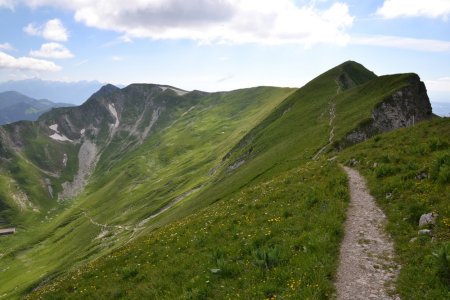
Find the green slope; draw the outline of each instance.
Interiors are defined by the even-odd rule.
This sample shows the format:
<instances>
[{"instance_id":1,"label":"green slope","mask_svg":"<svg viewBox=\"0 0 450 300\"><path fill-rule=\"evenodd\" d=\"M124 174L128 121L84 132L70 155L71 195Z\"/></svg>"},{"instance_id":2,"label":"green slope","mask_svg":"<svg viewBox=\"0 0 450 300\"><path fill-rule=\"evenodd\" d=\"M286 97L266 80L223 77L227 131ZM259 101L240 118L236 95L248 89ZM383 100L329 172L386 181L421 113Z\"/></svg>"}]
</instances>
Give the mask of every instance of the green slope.
<instances>
[{"instance_id":1,"label":"green slope","mask_svg":"<svg viewBox=\"0 0 450 300\"><path fill-rule=\"evenodd\" d=\"M345 174L333 163L315 162L280 174L266 182L249 186L231 198L214 204L199 212L156 231L147 237L141 238L114 252L44 287L31 295L30 299L234 299L268 299L272 298L295 299L327 299L333 295L333 278L336 266L346 205L348 197Z\"/></svg>"},{"instance_id":2,"label":"green slope","mask_svg":"<svg viewBox=\"0 0 450 300\"><path fill-rule=\"evenodd\" d=\"M85 190L75 199L58 204L54 200L50 210L42 209L41 214L28 212L14 218L24 229L0 245L1 261L5 266L0 293L16 298L39 286L34 296L49 293L48 298L80 297L80 291L89 292L91 298L141 298L145 296L159 298L200 298L209 297L224 298L238 293L242 298L271 296L325 298L333 294L333 280L347 197L346 180L336 164L325 160L346 136L366 123L375 108L389 100L392 94L416 84L420 80L413 74L377 77L358 63L347 62L319 76L298 90L261 87L230 92L209 94L194 92L179 96L169 89L163 91L159 86L134 85L122 90L106 86L81 108L55 110L43 117L37 125L33 123L25 130L33 133L24 141L37 150L20 155L42 168L74 177L74 172L59 165L38 165L38 150L45 157L50 157L45 148L57 149L54 156L78 149L73 145L66 149L61 148L64 143L48 142L48 126L57 121L66 137L76 139L87 118L96 129L87 133L97 140L101 156ZM162 112L147 138L140 138L156 111ZM115 120L107 108L112 102L117 109L121 124L115 130L111 130ZM37 174L35 181L24 184L27 189L46 176L29 162L27 167ZM52 183L56 191L62 179L52 177ZM3 178L20 178L4 169ZM181 289L167 286L173 281L181 283ZM37 184L36 198L46 187ZM30 199L41 206L40 199ZM16 164L5 161L5 167ZM82 267L86 263L95 260L92 264ZM37 147L35 140L43 142Z\"/></svg>"},{"instance_id":3,"label":"green slope","mask_svg":"<svg viewBox=\"0 0 450 300\"><path fill-rule=\"evenodd\" d=\"M254 126L293 90L280 88L260 87L224 93L188 95L180 97L169 91L157 95L152 101L165 109L149 137L140 145L132 145L136 140L125 127L132 122L132 112L142 101L126 107L122 112L120 131L110 140L100 132L98 141L103 141L103 154L84 193L76 199L59 204L53 199L49 199L42 181L48 176L36 166L40 157L53 157L67 153L72 157L79 146L50 140L45 129L66 114L72 117L72 125L76 125L86 108L56 110L42 117L39 123L26 123L18 127L25 145L20 153L9 150L15 159L2 162L4 185L13 179L21 183L21 188L29 195L30 203L39 208L41 212L22 211L7 197L1 199L3 203L9 204L10 209L3 211L8 217L9 223L20 227L19 233L6 239L0 246L2 264L6 268L2 275L1 294L7 293L9 297L16 297L45 278L50 278L79 263L106 253L112 248L122 244L146 227L137 224L174 198L207 180L209 170L214 164L214 160L220 159L250 128ZM109 115L95 102L85 104L98 112L94 116L100 127L107 125ZM41 159L38 167L57 172L60 166L47 163ZM64 173L71 171L66 167L59 178L50 177L56 182L62 182ZM105 100L104 91L92 99L97 101ZM10 172L9 168L19 166L17 173ZM146 85L131 88L146 91ZM5 129L11 132L16 128L12 126ZM46 153L50 149L57 154ZM24 173L24 182L19 180ZM24 274L23 269L32 270Z\"/></svg>"}]
</instances>

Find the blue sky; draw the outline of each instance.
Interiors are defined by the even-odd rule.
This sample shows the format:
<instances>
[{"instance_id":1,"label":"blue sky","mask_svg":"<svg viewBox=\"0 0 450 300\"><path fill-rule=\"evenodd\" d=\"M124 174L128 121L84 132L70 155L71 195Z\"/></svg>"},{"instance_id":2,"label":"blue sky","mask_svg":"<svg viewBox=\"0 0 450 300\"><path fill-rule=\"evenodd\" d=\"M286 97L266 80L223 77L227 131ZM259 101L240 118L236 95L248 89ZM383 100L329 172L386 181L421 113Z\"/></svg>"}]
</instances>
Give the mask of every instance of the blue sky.
<instances>
[{"instance_id":1,"label":"blue sky","mask_svg":"<svg viewBox=\"0 0 450 300\"><path fill-rule=\"evenodd\" d=\"M227 90L260 85L300 87L315 76L346 60L358 61L379 75L406 72L417 72L425 82L432 100L450 102L450 0L344 0L338 1L318 0L314 1L298 0L99 0L33 0L23 1L0 0L0 81L34 78L62 81L97 80L117 84L127 84L137 82L168 84L188 90L197 89L209 91Z\"/></svg>"}]
</instances>

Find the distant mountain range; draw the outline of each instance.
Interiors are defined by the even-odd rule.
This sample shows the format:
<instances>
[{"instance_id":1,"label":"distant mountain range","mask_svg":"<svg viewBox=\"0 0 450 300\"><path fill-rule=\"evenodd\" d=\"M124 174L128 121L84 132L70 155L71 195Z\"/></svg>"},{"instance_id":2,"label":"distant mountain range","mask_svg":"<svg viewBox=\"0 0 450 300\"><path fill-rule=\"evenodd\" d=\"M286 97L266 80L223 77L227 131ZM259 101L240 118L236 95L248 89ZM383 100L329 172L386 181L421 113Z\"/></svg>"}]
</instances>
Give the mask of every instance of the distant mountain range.
<instances>
[{"instance_id":1,"label":"distant mountain range","mask_svg":"<svg viewBox=\"0 0 450 300\"><path fill-rule=\"evenodd\" d=\"M87 100L92 94L101 88L104 84L100 82L96 81L61 82L57 81L49 81L38 79L26 79L28 80L10 81L0 83L0 92L12 91L16 91L22 94L28 95L37 99L47 99L53 102L62 102L76 104L80 104Z\"/></svg>"},{"instance_id":2,"label":"distant mountain range","mask_svg":"<svg viewBox=\"0 0 450 300\"><path fill-rule=\"evenodd\" d=\"M72 104L64 103L55 103L51 101L44 99L39 100L29 97L17 92L13 91L8 91L6 92L0 93L0 125L14 122L22 120L26 120L33 121L37 120L39 116L53 108L62 107L73 106Z\"/></svg>"}]
</instances>

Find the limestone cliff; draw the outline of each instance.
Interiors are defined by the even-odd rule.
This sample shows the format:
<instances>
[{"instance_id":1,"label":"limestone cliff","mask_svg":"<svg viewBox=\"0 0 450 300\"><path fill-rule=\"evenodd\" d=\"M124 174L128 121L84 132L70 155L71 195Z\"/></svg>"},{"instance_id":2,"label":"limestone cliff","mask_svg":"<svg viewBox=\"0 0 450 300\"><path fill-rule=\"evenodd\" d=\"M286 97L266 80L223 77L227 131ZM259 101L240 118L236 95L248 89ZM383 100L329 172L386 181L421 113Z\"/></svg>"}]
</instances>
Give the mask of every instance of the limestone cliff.
<instances>
[{"instance_id":1,"label":"limestone cliff","mask_svg":"<svg viewBox=\"0 0 450 300\"><path fill-rule=\"evenodd\" d=\"M362 122L335 145L337 149L342 149L350 145L358 143L368 139L372 136L379 133L391 131L399 128L412 126L416 123L433 117L431 106L425 85L416 74L411 74L409 77L405 86L386 97L372 109L372 117Z\"/></svg>"}]
</instances>

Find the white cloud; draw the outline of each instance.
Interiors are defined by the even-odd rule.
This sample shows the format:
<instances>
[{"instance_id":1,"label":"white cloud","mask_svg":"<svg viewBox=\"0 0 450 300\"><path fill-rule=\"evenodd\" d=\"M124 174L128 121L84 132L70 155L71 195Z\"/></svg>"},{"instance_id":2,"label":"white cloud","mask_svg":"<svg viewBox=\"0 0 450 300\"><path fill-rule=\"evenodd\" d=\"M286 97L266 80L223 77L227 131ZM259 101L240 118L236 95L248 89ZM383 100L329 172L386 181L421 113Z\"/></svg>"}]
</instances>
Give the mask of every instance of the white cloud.
<instances>
[{"instance_id":1,"label":"white cloud","mask_svg":"<svg viewBox=\"0 0 450 300\"><path fill-rule=\"evenodd\" d=\"M440 78L431 80L425 80L425 83L431 100L437 102L445 102L450 103L450 77L444 77Z\"/></svg>"},{"instance_id":2,"label":"white cloud","mask_svg":"<svg viewBox=\"0 0 450 300\"><path fill-rule=\"evenodd\" d=\"M68 41L68 32L59 19L51 19L41 26L37 26L31 23L22 29L30 35L40 36L47 40L56 41Z\"/></svg>"},{"instance_id":3,"label":"white cloud","mask_svg":"<svg viewBox=\"0 0 450 300\"><path fill-rule=\"evenodd\" d=\"M30 51L30 56L36 57L57 59L72 58L74 55L70 52L71 51L61 44L53 42L49 43L47 43L43 44L39 50L34 51Z\"/></svg>"},{"instance_id":4,"label":"white cloud","mask_svg":"<svg viewBox=\"0 0 450 300\"><path fill-rule=\"evenodd\" d=\"M402 17L417 17L438 18L442 18L446 20L450 15L450 0L385 0L382 6L377 10L377 14L387 19Z\"/></svg>"},{"instance_id":5,"label":"white cloud","mask_svg":"<svg viewBox=\"0 0 450 300\"><path fill-rule=\"evenodd\" d=\"M10 44L6 42L7 43L4 43L0 44L0 49L3 50L7 51L11 51L15 50L13 46Z\"/></svg>"},{"instance_id":6,"label":"white cloud","mask_svg":"<svg viewBox=\"0 0 450 300\"><path fill-rule=\"evenodd\" d=\"M429 80L425 81L426 85L428 89L434 92L439 92L448 93L450 99L450 77L443 77L435 80Z\"/></svg>"},{"instance_id":7,"label":"white cloud","mask_svg":"<svg viewBox=\"0 0 450 300\"><path fill-rule=\"evenodd\" d=\"M118 56L114 56L110 58L114 61L121 61L124 59L122 57Z\"/></svg>"},{"instance_id":8,"label":"white cloud","mask_svg":"<svg viewBox=\"0 0 450 300\"><path fill-rule=\"evenodd\" d=\"M12 0L0 0L0 8L4 7L8 9L14 9L14 1Z\"/></svg>"},{"instance_id":9,"label":"white cloud","mask_svg":"<svg viewBox=\"0 0 450 300\"><path fill-rule=\"evenodd\" d=\"M43 71L57 71L62 69L54 63L50 61L32 58L30 57L22 57L16 58L12 56L0 51L0 69L24 70Z\"/></svg>"},{"instance_id":10,"label":"white cloud","mask_svg":"<svg viewBox=\"0 0 450 300\"><path fill-rule=\"evenodd\" d=\"M430 52L445 52L450 51L450 42L448 41L426 39L406 38L408 37L390 36L375 35L371 36L356 36L351 38L350 43L352 44L361 45L376 46L396 48L412 50Z\"/></svg>"},{"instance_id":11,"label":"white cloud","mask_svg":"<svg viewBox=\"0 0 450 300\"><path fill-rule=\"evenodd\" d=\"M49 5L67 9L74 11L75 19L91 27L119 32L126 38L177 39L189 39L204 43L256 43L267 44L298 43L306 46L319 43L326 43L344 45L348 40L347 29L352 26L353 18L349 12L347 4L337 2L324 9L317 8L311 0L311 4L299 6L295 4L296 0L186 0L99 0L95 1L77 0L30 0L25 3L32 7Z\"/></svg>"}]
</instances>

